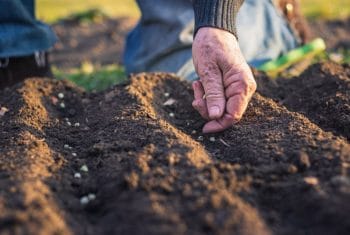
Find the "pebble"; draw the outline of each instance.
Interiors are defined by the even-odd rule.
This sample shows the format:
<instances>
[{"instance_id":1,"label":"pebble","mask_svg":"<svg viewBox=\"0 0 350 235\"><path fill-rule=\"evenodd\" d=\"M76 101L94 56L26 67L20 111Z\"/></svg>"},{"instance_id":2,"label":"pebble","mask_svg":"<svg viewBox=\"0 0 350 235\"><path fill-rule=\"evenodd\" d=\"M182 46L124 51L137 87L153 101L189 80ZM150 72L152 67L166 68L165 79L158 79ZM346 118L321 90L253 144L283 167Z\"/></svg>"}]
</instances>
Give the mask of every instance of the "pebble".
<instances>
[{"instance_id":1,"label":"pebble","mask_svg":"<svg viewBox=\"0 0 350 235\"><path fill-rule=\"evenodd\" d=\"M77 173L74 174L74 178L81 178L81 174L77 172Z\"/></svg>"},{"instance_id":2,"label":"pebble","mask_svg":"<svg viewBox=\"0 0 350 235\"><path fill-rule=\"evenodd\" d=\"M64 98L64 94L63 93L59 93L58 96L59 99L63 99Z\"/></svg>"},{"instance_id":3,"label":"pebble","mask_svg":"<svg viewBox=\"0 0 350 235\"><path fill-rule=\"evenodd\" d=\"M72 155L72 156L76 157L77 155L77 154L73 152Z\"/></svg>"},{"instance_id":4,"label":"pebble","mask_svg":"<svg viewBox=\"0 0 350 235\"><path fill-rule=\"evenodd\" d=\"M62 103L64 102L60 103L60 107L63 109L66 107L64 103Z\"/></svg>"},{"instance_id":5,"label":"pebble","mask_svg":"<svg viewBox=\"0 0 350 235\"><path fill-rule=\"evenodd\" d=\"M171 117L175 117L175 114L174 113L170 113L169 116Z\"/></svg>"},{"instance_id":6,"label":"pebble","mask_svg":"<svg viewBox=\"0 0 350 235\"><path fill-rule=\"evenodd\" d=\"M75 127L79 127L80 125L80 123L75 123L74 125Z\"/></svg>"},{"instance_id":7,"label":"pebble","mask_svg":"<svg viewBox=\"0 0 350 235\"><path fill-rule=\"evenodd\" d=\"M88 196L84 196L80 199L80 203L83 205L85 205L89 203L89 199Z\"/></svg>"},{"instance_id":8,"label":"pebble","mask_svg":"<svg viewBox=\"0 0 350 235\"><path fill-rule=\"evenodd\" d=\"M88 172L89 170L87 166L88 165L83 165L82 167L81 165L80 171L84 172Z\"/></svg>"},{"instance_id":9,"label":"pebble","mask_svg":"<svg viewBox=\"0 0 350 235\"><path fill-rule=\"evenodd\" d=\"M211 142L215 142L216 141L215 137L210 137L210 139L209 139Z\"/></svg>"}]
</instances>

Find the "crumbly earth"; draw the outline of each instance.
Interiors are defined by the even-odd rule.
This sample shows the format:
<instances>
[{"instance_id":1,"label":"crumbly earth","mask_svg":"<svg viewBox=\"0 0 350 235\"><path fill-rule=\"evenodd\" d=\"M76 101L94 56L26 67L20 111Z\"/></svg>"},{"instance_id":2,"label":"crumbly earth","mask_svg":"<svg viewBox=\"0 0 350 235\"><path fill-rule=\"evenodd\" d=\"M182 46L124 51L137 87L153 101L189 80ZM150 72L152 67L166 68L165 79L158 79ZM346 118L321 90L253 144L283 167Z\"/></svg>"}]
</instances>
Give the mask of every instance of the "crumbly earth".
<instances>
[{"instance_id":1,"label":"crumbly earth","mask_svg":"<svg viewBox=\"0 0 350 235\"><path fill-rule=\"evenodd\" d=\"M201 128L204 123L191 106L192 92L188 84L169 74L141 74L131 77L129 84L116 86L102 93L86 93L69 82L44 79L32 79L0 92L0 107L9 109L0 118L0 234L204 234L347 234L350 229L350 195L349 92L349 67L332 64L319 64L311 68L300 77L287 81L270 82L259 76L260 91L254 96L242 121L223 133L207 136L201 135Z\"/></svg>"}]
</instances>

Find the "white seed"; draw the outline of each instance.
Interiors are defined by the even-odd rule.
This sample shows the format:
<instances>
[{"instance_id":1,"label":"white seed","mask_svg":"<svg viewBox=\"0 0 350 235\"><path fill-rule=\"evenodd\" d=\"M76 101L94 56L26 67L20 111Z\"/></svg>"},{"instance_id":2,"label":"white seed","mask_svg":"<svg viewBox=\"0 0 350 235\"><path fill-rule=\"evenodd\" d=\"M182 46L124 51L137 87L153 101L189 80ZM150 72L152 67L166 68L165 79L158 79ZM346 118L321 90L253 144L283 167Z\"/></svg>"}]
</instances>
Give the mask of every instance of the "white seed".
<instances>
[{"instance_id":1,"label":"white seed","mask_svg":"<svg viewBox=\"0 0 350 235\"><path fill-rule=\"evenodd\" d=\"M67 123L69 120L68 118L64 118L64 119Z\"/></svg>"},{"instance_id":2,"label":"white seed","mask_svg":"<svg viewBox=\"0 0 350 235\"><path fill-rule=\"evenodd\" d=\"M163 106L171 106L176 103L176 100L172 98L168 99L165 103L164 101Z\"/></svg>"},{"instance_id":3,"label":"white seed","mask_svg":"<svg viewBox=\"0 0 350 235\"><path fill-rule=\"evenodd\" d=\"M170 95L171 94L167 92L165 93L164 94L165 97L169 97Z\"/></svg>"},{"instance_id":4,"label":"white seed","mask_svg":"<svg viewBox=\"0 0 350 235\"><path fill-rule=\"evenodd\" d=\"M75 127L79 127L80 125L80 123L75 123L74 125Z\"/></svg>"},{"instance_id":5,"label":"white seed","mask_svg":"<svg viewBox=\"0 0 350 235\"><path fill-rule=\"evenodd\" d=\"M65 108L65 104L62 102L61 104L60 102L60 107L64 109Z\"/></svg>"},{"instance_id":6,"label":"white seed","mask_svg":"<svg viewBox=\"0 0 350 235\"><path fill-rule=\"evenodd\" d=\"M10 110L5 107L1 107L0 112L0 117L5 115L5 114Z\"/></svg>"},{"instance_id":7,"label":"white seed","mask_svg":"<svg viewBox=\"0 0 350 235\"><path fill-rule=\"evenodd\" d=\"M63 99L64 98L64 94L63 93L59 93L58 96L59 99Z\"/></svg>"},{"instance_id":8,"label":"white seed","mask_svg":"<svg viewBox=\"0 0 350 235\"><path fill-rule=\"evenodd\" d=\"M198 132L195 130L194 130L190 133L195 134Z\"/></svg>"},{"instance_id":9,"label":"white seed","mask_svg":"<svg viewBox=\"0 0 350 235\"><path fill-rule=\"evenodd\" d=\"M70 126L72 125L71 122L67 121L67 125Z\"/></svg>"},{"instance_id":10,"label":"white seed","mask_svg":"<svg viewBox=\"0 0 350 235\"><path fill-rule=\"evenodd\" d=\"M315 186L316 185L320 182L318 180L316 177L312 177L312 176L310 177L306 177L304 178L304 182L309 185Z\"/></svg>"},{"instance_id":11,"label":"white seed","mask_svg":"<svg viewBox=\"0 0 350 235\"><path fill-rule=\"evenodd\" d=\"M71 151L73 149L70 145L69 148Z\"/></svg>"},{"instance_id":12,"label":"white seed","mask_svg":"<svg viewBox=\"0 0 350 235\"><path fill-rule=\"evenodd\" d=\"M175 114L173 113L169 113L170 118L171 117L175 117Z\"/></svg>"},{"instance_id":13,"label":"white seed","mask_svg":"<svg viewBox=\"0 0 350 235\"><path fill-rule=\"evenodd\" d=\"M84 172L88 172L89 170L87 166L88 165L83 165L80 169L80 171Z\"/></svg>"},{"instance_id":14,"label":"white seed","mask_svg":"<svg viewBox=\"0 0 350 235\"><path fill-rule=\"evenodd\" d=\"M65 149L69 149L71 147L67 144L65 144L64 147Z\"/></svg>"},{"instance_id":15,"label":"white seed","mask_svg":"<svg viewBox=\"0 0 350 235\"><path fill-rule=\"evenodd\" d=\"M77 155L78 154L73 152L72 155L72 156L76 157Z\"/></svg>"},{"instance_id":16,"label":"white seed","mask_svg":"<svg viewBox=\"0 0 350 235\"><path fill-rule=\"evenodd\" d=\"M89 203L89 198L87 196L83 196L80 200L80 203L83 205L85 205Z\"/></svg>"},{"instance_id":17,"label":"white seed","mask_svg":"<svg viewBox=\"0 0 350 235\"><path fill-rule=\"evenodd\" d=\"M77 173L74 174L74 178L81 178L81 174L77 172Z\"/></svg>"},{"instance_id":18,"label":"white seed","mask_svg":"<svg viewBox=\"0 0 350 235\"><path fill-rule=\"evenodd\" d=\"M91 202L92 201L96 199L96 195L92 193L88 194L88 198Z\"/></svg>"},{"instance_id":19,"label":"white seed","mask_svg":"<svg viewBox=\"0 0 350 235\"><path fill-rule=\"evenodd\" d=\"M215 142L216 141L215 137L210 137L210 139L209 139L211 142Z\"/></svg>"},{"instance_id":20,"label":"white seed","mask_svg":"<svg viewBox=\"0 0 350 235\"><path fill-rule=\"evenodd\" d=\"M198 139L199 141L203 141L204 139L204 137L203 136L199 136Z\"/></svg>"}]
</instances>

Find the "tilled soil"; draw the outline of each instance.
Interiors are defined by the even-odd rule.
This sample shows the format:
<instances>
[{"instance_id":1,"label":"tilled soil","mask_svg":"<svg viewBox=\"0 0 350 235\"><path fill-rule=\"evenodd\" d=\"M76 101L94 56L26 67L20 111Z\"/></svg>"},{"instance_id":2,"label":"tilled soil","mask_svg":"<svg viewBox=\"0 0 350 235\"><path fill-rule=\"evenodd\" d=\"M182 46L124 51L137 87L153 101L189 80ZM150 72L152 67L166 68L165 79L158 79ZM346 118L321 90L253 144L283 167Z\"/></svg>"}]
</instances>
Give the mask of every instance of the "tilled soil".
<instances>
[{"instance_id":1,"label":"tilled soil","mask_svg":"<svg viewBox=\"0 0 350 235\"><path fill-rule=\"evenodd\" d=\"M86 93L68 82L51 80L30 79L0 93L0 106L9 109L0 118L0 234L347 234L350 230L350 190L349 99L350 67L331 64L320 64L312 67L300 77L287 81L269 82L264 76L259 76L260 91L254 96L242 121L223 133L207 136L200 134L203 122L191 106L192 92L188 84L169 74L141 74L132 76L129 84L117 86L101 93Z\"/></svg>"}]
</instances>

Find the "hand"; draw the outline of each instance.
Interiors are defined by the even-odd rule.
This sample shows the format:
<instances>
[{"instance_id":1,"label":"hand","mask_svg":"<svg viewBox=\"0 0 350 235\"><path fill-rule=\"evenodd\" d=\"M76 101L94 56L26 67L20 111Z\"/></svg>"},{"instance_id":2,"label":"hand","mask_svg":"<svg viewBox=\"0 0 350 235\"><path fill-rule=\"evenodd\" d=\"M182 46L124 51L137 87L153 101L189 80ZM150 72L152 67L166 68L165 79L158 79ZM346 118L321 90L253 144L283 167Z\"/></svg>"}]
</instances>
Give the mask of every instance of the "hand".
<instances>
[{"instance_id":1,"label":"hand","mask_svg":"<svg viewBox=\"0 0 350 235\"><path fill-rule=\"evenodd\" d=\"M203 128L203 133L211 133L223 131L239 121L242 117L252 96L256 89L256 83L252 73L241 52L236 37L231 33L220 29L209 27L204 27L199 29L195 37L192 49L194 65L200 80L193 83L194 96L193 107L200 113L202 117L209 120Z\"/></svg>"}]
</instances>

